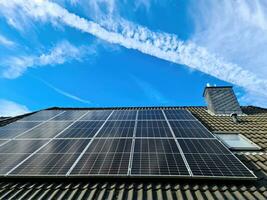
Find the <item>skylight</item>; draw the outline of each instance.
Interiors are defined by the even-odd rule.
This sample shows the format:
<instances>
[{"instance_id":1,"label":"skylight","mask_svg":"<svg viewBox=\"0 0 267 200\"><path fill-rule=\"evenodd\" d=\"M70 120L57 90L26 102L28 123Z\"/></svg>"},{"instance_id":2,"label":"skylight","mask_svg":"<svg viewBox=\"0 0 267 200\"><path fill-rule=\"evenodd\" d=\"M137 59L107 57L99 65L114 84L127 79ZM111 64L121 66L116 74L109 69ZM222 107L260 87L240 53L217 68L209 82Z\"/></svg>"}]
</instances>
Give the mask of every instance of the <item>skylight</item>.
<instances>
[{"instance_id":1,"label":"skylight","mask_svg":"<svg viewBox=\"0 0 267 200\"><path fill-rule=\"evenodd\" d=\"M259 146L254 143L244 136L240 134L236 133L216 133L215 135L229 148L235 150L257 150L261 149Z\"/></svg>"}]
</instances>

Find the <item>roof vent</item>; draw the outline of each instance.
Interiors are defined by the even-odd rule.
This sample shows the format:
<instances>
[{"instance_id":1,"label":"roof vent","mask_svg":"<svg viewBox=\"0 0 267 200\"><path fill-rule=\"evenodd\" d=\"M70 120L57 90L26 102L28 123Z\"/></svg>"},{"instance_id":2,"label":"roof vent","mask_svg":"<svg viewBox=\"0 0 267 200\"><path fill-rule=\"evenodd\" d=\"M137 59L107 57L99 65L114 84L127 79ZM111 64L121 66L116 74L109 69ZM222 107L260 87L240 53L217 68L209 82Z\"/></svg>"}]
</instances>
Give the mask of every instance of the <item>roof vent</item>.
<instances>
[{"instance_id":1,"label":"roof vent","mask_svg":"<svg viewBox=\"0 0 267 200\"><path fill-rule=\"evenodd\" d=\"M205 98L208 107L208 111L213 114L218 115L231 115L232 113L236 113L237 115L241 115L242 111L235 95L233 91L232 86L206 86L203 95Z\"/></svg>"}]
</instances>

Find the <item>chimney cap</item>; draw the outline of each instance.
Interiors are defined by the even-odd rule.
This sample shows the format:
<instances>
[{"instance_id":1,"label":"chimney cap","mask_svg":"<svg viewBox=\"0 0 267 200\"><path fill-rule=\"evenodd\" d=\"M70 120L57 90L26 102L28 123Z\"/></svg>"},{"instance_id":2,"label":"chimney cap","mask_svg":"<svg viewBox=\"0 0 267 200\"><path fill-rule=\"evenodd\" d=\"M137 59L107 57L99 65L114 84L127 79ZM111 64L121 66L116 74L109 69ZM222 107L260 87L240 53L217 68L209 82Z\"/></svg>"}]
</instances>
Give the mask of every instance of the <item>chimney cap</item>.
<instances>
[{"instance_id":1,"label":"chimney cap","mask_svg":"<svg viewBox=\"0 0 267 200\"><path fill-rule=\"evenodd\" d=\"M203 97L205 97L205 94L207 89L218 88L233 88L233 86L206 86L203 92Z\"/></svg>"}]
</instances>

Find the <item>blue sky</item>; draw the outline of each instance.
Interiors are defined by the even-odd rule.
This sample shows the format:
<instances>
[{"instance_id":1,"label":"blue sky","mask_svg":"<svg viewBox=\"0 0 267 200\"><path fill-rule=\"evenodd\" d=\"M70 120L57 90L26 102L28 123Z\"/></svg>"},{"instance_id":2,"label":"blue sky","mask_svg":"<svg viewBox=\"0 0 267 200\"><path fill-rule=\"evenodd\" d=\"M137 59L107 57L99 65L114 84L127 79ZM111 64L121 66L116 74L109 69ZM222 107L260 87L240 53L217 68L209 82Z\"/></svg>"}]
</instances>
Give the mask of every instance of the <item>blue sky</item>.
<instances>
[{"instance_id":1,"label":"blue sky","mask_svg":"<svg viewBox=\"0 0 267 200\"><path fill-rule=\"evenodd\" d=\"M266 99L267 79L267 58L266 54L267 34L267 4L262 1L201 0L196 2L192 0L138 0L134 1L118 0L79 1L75 0L56 0L52 1L40 0L1 0L0 5L0 115L13 115L54 106L69 107L141 106L205 105L202 95L203 90L207 83L214 85L233 85L241 105L248 105L267 106Z\"/></svg>"}]
</instances>

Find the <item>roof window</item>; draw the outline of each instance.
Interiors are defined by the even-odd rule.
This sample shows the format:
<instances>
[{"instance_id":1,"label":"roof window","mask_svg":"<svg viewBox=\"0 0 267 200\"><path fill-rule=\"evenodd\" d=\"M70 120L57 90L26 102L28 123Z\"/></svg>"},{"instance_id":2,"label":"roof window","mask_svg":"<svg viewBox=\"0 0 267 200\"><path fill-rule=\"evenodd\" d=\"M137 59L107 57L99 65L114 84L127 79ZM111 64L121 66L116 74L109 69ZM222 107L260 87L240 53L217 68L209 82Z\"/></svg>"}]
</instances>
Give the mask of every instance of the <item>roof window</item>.
<instances>
[{"instance_id":1,"label":"roof window","mask_svg":"<svg viewBox=\"0 0 267 200\"><path fill-rule=\"evenodd\" d=\"M261 148L250 140L241 134L237 133L215 133L215 134L219 140L221 140L229 149L236 150L260 150Z\"/></svg>"}]
</instances>

